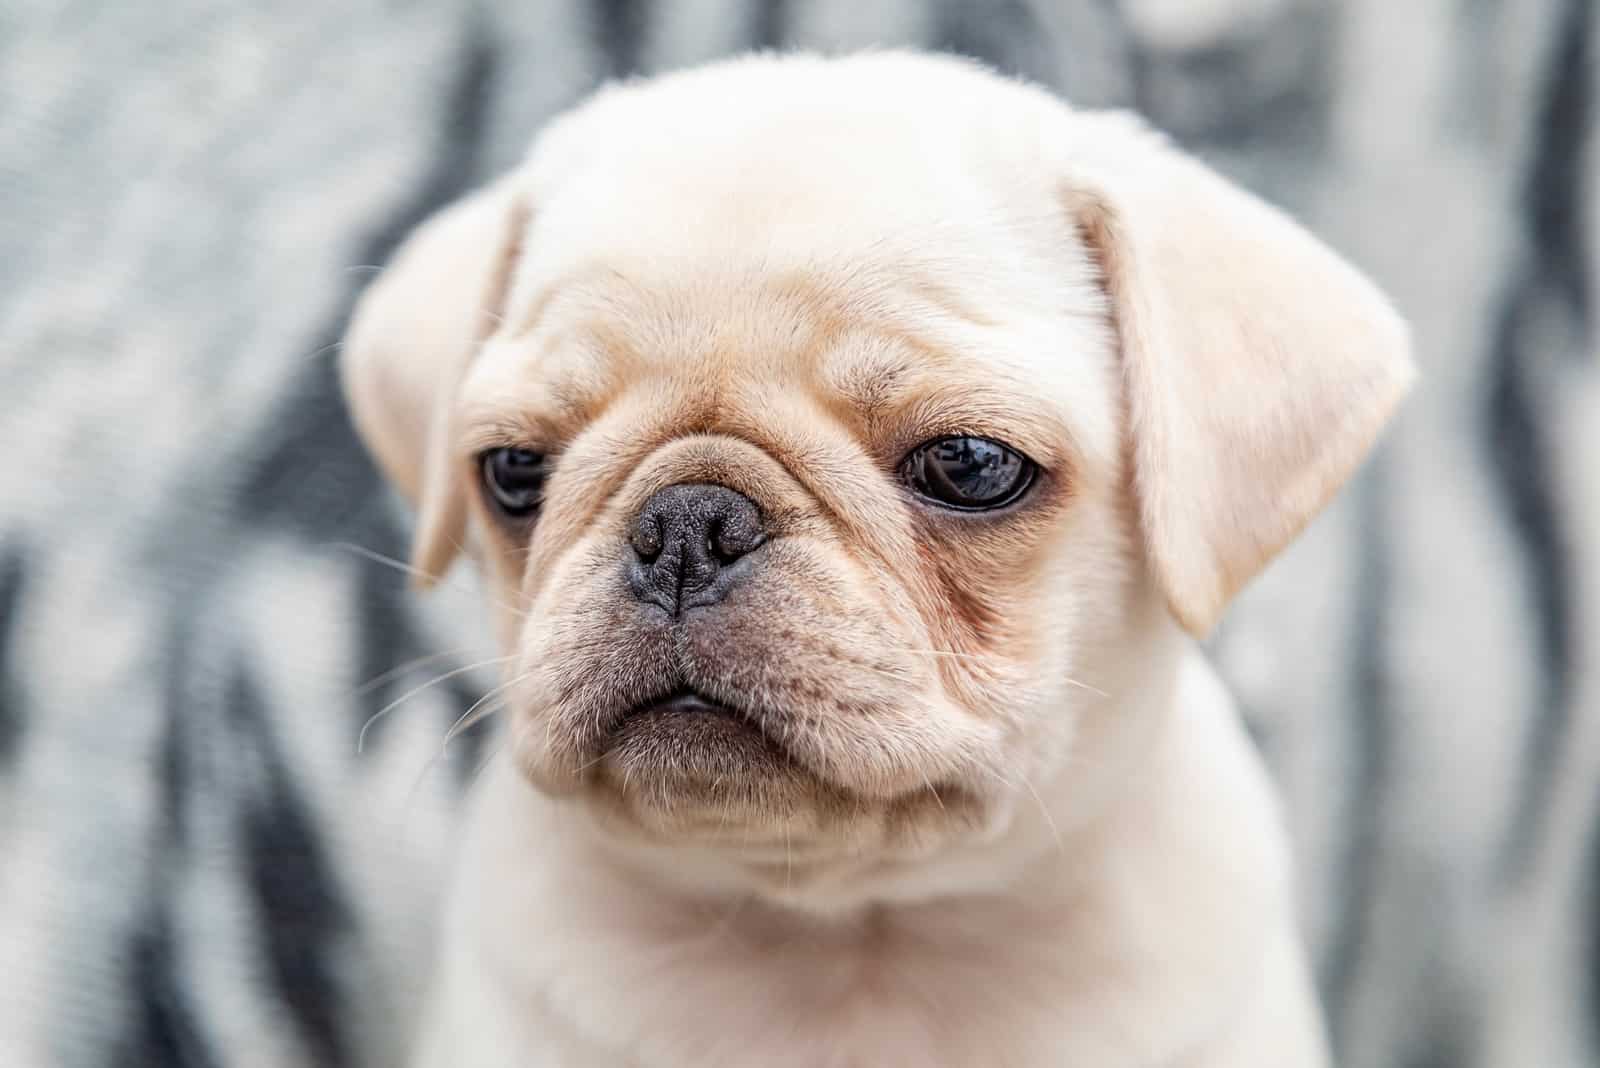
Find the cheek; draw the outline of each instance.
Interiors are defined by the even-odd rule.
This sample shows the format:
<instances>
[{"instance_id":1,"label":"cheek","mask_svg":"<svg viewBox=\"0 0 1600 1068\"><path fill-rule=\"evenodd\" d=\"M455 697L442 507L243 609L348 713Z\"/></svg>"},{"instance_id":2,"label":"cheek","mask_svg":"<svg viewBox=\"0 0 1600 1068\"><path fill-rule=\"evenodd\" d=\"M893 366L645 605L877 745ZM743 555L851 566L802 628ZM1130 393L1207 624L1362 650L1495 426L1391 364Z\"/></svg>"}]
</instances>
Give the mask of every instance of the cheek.
<instances>
[{"instance_id":1,"label":"cheek","mask_svg":"<svg viewBox=\"0 0 1600 1068\"><path fill-rule=\"evenodd\" d=\"M909 595L912 611L923 636L921 642L948 695L957 703L983 715L1008 715L1026 700L1035 683L1035 663L1044 652L1051 593L1042 587L1050 576L1051 546L1040 545L1039 530L1021 531L986 522L963 524L958 521L925 531L905 573L893 575L889 581Z\"/></svg>"},{"instance_id":2,"label":"cheek","mask_svg":"<svg viewBox=\"0 0 1600 1068\"><path fill-rule=\"evenodd\" d=\"M1085 758L1076 756L1085 744L1091 745L1103 709L1115 707L1111 699L1124 688L1127 650L1137 645L1138 631L1144 624L1142 573L1135 533L1121 522L1115 508L1085 506L1065 518L1026 591L1033 637L1020 671L1028 680L1014 692L1021 712L1013 742L1013 755L1044 778Z\"/></svg>"},{"instance_id":3,"label":"cheek","mask_svg":"<svg viewBox=\"0 0 1600 1068\"><path fill-rule=\"evenodd\" d=\"M1044 575L1061 556L1069 530L1079 512L1075 492L1066 477L1042 476L1021 505L1005 513L967 515L925 509L918 514L917 567L925 596L922 610L931 627L959 651L1003 660L1028 657Z\"/></svg>"},{"instance_id":4,"label":"cheek","mask_svg":"<svg viewBox=\"0 0 1600 1068\"><path fill-rule=\"evenodd\" d=\"M1136 549L1113 506L1097 497L1079 497L1064 506L1041 509L1014 522L945 523L928 531L919 544L916 575L900 581L915 594L916 610L932 649L940 651L941 677L947 693L962 706L1013 720L1024 734L1032 731L1023 722L1067 705L1080 689L1076 675L1094 673L1089 661L1101 656L1100 638L1121 632L1138 574Z\"/></svg>"}]
</instances>

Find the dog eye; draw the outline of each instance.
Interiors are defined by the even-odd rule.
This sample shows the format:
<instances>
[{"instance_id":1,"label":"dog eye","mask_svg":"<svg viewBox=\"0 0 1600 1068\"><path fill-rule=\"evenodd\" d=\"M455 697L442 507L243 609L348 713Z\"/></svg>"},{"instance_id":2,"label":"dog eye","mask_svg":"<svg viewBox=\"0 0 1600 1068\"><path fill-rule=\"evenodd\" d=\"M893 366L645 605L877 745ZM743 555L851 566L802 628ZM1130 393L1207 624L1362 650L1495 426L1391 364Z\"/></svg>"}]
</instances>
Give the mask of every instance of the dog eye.
<instances>
[{"instance_id":1,"label":"dog eye","mask_svg":"<svg viewBox=\"0 0 1600 1068\"><path fill-rule=\"evenodd\" d=\"M973 436L952 436L929 441L912 450L902 462L901 471L907 483L920 495L942 506L962 510L987 510L1001 507L1019 499L1032 483L1037 467L1032 461L1003 443Z\"/></svg>"},{"instance_id":2,"label":"dog eye","mask_svg":"<svg viewBox=\"0 0 1600 1068\"><path fill-rule=\"evenodd\" d=\"M480 455L480 465L483 481L491 500L498 510L509 516L519 518L531 515L540 505L546 474L545 456L525 448L503 447L489 450Z\"/></svg>"}]
</instances>

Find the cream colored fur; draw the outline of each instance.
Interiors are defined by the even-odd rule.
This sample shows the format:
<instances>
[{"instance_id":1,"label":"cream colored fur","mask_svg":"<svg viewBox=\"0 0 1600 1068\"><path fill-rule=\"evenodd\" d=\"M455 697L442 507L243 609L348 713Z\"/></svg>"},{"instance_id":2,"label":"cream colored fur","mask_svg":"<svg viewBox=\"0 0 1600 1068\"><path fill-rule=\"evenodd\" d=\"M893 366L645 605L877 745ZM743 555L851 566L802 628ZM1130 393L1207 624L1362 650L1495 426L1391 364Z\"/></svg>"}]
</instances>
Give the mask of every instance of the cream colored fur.
<instances>
[{"instance_id":1,"label":"cream colored fur","mask_svg":"<svg viewBox=\"0 0 1600 1068\"><path fill-rule=\"evenodd\" d=\"M1078 113L1045 94L953 60L885 53L841 59L758 57L608 90L549 128L525 166L420 230L361 306L347 345L346 382L358 425L387 473L420 507L416 566L434 574L466 543L486 573L508 655L506 746L478 784L449 900L434 996L418 1044L418 1065L852 1065L1317 1066L1327 1058L1290 902L1286 853L1268 782L1227 698L1191 642L1350 476L1411 379L1404 326L1366 280L1293 223L1120 115ZM758 503L773 537L742 596L669 636L703 684L785 739L782 767L695 779L694 753L612 774L593 726L660 674L661 627L642 621L616 575L630 517L662 485L719 481ZM1022 448L1045 472L1030 497L1006 514L979 518L930 513L899 488L897 462L920 439L980 432ZM536 525L512 528L490 515L474 482L477 453L513 443L551 455L554 469Z\"/></svg>"}]
</instances>

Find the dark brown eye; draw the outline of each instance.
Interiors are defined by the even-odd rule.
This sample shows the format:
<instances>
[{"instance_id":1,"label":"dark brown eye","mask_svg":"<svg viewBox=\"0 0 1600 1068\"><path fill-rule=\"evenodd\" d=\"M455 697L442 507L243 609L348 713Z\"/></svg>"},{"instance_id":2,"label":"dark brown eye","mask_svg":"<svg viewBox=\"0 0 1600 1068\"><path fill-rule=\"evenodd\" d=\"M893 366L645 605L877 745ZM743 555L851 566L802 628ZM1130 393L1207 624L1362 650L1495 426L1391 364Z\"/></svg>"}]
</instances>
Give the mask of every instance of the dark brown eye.
<instances>
[{"instance_id":1,"label":"dark brown eye","mask_svg":"<svg viewBox=\"0 0 1600 1068\"><path fill-rule=\"evenodd\" d=\"M952 436L929 441L912 450L902 463L901 470L906 481L918 494L944 507L975 511L999 508L1020 498L1032 483L1037 468L1032 461L1003 443L973 436Z\"/></svg>"},{"instance_id":2,"label":"dark brown eye","mask_svg":"<svg viewBox=\"0 0 1600 1068\"><path fill-rule=\"evenodd\" d=\"M546 474L545 456L526 448L502 447L486 451L479 457L483 481L490 501L503 514L516 518L527 517L537 510L541 501Z\"/></svg>"}]
</instances>

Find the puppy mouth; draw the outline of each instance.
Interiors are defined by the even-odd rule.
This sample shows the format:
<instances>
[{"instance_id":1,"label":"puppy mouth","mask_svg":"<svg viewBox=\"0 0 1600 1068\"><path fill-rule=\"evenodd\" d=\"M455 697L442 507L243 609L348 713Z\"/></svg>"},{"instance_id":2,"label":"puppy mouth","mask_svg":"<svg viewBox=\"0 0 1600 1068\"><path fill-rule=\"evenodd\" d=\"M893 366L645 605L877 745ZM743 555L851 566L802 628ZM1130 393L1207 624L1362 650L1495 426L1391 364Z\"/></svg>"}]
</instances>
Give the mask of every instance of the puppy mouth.
<instances>
[{"instance_id":1,"label":"puppy mouth","mask_svg":"<svg viewBox=\"0 0 1600 1068\"><path fill-rule=\"evenodd\" d=\"M621 729L631 721L641 719L668 721L673 717L718 716L749 722L743 714L730 706L708 697L689 687L678 687L665 695L639 703L626 710L618 722L617 729Z\"/></svg>"},{"instance_id":2,"label":"puppy mouth","mask_svg":"<svg viewBox=\"0 0 1600 1068\"><path fill-rule=\"evenodd\" d=\"M602 743L601 769L628 777L651 775L681 780L723 780L792 764L786 750L764 730L754 716L690 688L682 687L629 707L617 720Z\"/></svg>"},{"instance_id":3,"label":"puppy mouth","mask_svg":"<svg viewBox=\"0 0 1600 1068\"><path fill-rule=\"evenodd\" d=\"M650 840L693 840L709 846L737 846L740 858L760 864L762 856L772 860L770 875L788 885L795 857L837 858L841 843L867 841L872 834L890 835L923 819L980 828L984 811L976 794L955 786L936 786L925 778L915 789L872 797L815 770L803 755L771 732L761 713L733 705L686 686L627 707L605 726L585 779L587 796L601 817L627 837L642 833Z\"/></svg>"}]
</instances>

